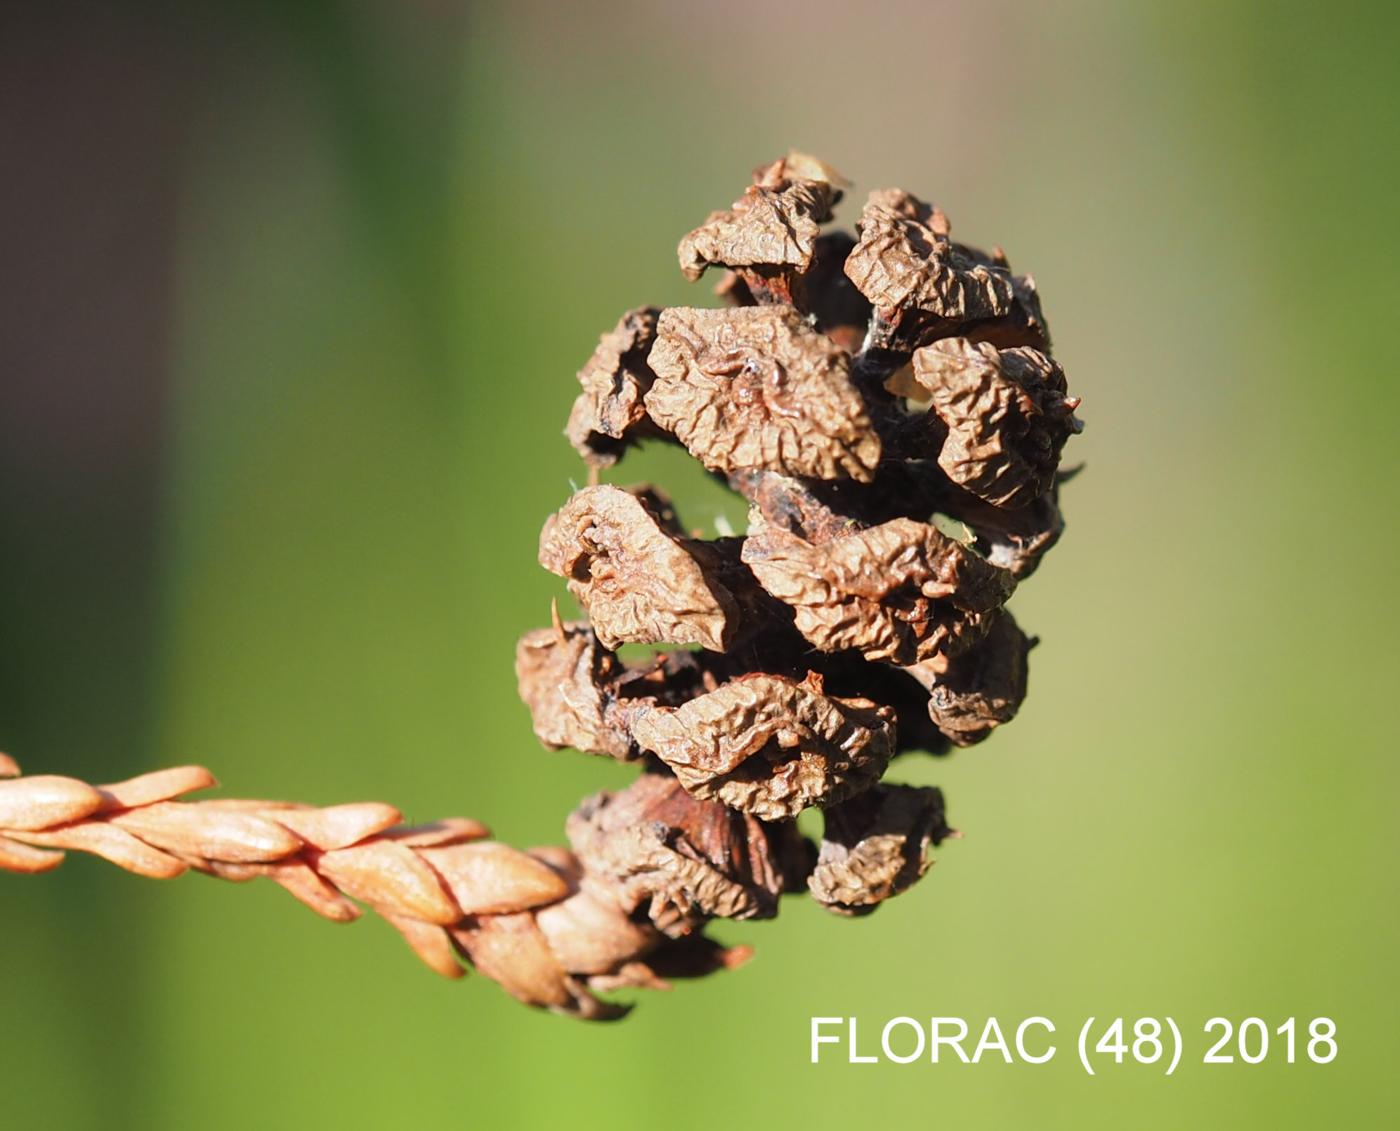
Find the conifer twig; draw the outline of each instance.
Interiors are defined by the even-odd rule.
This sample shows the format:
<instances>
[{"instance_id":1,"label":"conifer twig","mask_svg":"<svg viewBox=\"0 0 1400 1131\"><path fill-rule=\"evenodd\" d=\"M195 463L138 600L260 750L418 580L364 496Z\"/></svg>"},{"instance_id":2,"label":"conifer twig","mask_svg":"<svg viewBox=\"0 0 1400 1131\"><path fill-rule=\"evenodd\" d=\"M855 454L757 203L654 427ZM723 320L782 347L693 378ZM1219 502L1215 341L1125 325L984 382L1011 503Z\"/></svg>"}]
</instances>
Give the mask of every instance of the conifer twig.
<instances>
[{"instance_id":1,"label":"conifer twig","mask_svg":"<svg viewBox=\"0 0 1400 1131\"><path fill-rule=\"evenodd\" d=\"M374 801L320 808L284 802L223 799L184 801L183 796L218 784L203 766L176 767L101 787L54 774L23 777L15 760L0 754L0 793L0 871L40 874L60 866L67 851L90 852L141 876L170 880L191 869L238 883L266 876L326 919L346 923L361 916L360 902L387 920L431 969L453 979L465 974L463 959L526 1003L596 1020L621 1015L625 1008L599 999L590 991L632 986L666 988L662 972L682 976L735 965L748 955L743 949L725 950L698 938L671 941L649 924L634 922L618 900L615 884L587 874L571 851L555 847L521 851L490 839L487 827L468 818L449 818L424 825L404 826L397 808Z\"/></svg>"}]
</instances>

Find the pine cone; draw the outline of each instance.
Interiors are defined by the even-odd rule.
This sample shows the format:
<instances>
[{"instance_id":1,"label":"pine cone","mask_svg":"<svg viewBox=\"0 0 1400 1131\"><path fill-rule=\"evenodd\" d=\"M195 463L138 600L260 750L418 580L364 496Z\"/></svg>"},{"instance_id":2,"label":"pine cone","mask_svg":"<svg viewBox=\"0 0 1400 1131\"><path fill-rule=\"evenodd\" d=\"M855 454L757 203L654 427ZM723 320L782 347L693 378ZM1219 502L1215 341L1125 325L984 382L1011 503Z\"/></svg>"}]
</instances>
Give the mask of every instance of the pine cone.
<instances>
[{"instance_id":1,"label":"pine cone","mask_svg":"<svg viewBox=\"0 0 1400 1131\"><path fill-rule=\"evenodd\" d=\"M1005 255L955 243L944 212L896 188L870 193L853 235L821 231L849 185L819 159L796 153L759 168L742 196L682 239L678 256L687 279L719 266L724 308L639 308L623 316L580 373L581 392L566 430L595 476L545 524L539 561L563 578L590 620L527 634L517 657L520 688L542 742L644 763L644 773L630 789L589 799L569 820L569 840L588 874L619 886L625 907L667 936L687 936L711 917L762 918L776 914L780 892L804 890L840 914L866 914L925 874L929 848L949 835L941 792L879 783L893 756L915 748L937 753L978 742L1014 716L1025 695L1029 641L1004 606L1064 529L1058 502L1060 451L1079 428L1032 277L1012 274ZM750 502L748 533L706 541L686 529L658 489L596 485L596 476L638 442L676 443ZM793 817L811 805L826 809L826 831L819 853L796 833ZM613 650L625 643L687 647L625 662Z\"/></svg>"}]
</instances>

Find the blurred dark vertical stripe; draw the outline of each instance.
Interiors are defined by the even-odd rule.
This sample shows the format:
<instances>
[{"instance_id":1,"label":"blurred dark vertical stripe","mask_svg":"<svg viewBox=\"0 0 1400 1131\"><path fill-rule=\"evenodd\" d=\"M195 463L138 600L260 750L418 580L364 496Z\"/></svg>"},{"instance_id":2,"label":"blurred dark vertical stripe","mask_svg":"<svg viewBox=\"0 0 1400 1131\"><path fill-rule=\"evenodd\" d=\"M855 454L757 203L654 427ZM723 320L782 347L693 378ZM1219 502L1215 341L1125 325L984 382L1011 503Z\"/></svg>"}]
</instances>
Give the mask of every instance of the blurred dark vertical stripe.
<instances>
[{"instance_id":1,"label":"blurred dark vertical stripe","mask_svg":"<svg viewBox=\"0 0 1400 1131\"><path fill-rule=\"evenodd\" d=\"M367 62L380 5L306 4L196 5L193 10L153 4L74 3L7 7L0 24L0 375L5 395L0 405L0 619L0 744L29 766L113 774L138 763L147 732L161 499L161 462L171 359L174 243L183 142L197 122L204 79L218 63L245 68L256 81L258 40L282 41L298 51L300 65L326 89L337 139L368 225L404 284L444 383L441 335L445 298L442 226L451 214L444 172L453 158L448 145L412 134L440 131L446 114L413 119ZM417 40L400 46L404 53L430 50L413 76L414 96L451 98L448 45L456 44L466 6L418 4Z\"/></svg>"},{"instance_id":2,"label":"blurred dark vertical stripe","mask_svg":"<svg viewBox=\"0 0 1400 1131\"><path fill-rule=\"evenodd\" d=\"M0 522L6 549L0 560L0 617L6 645L0 656L0 737L23 761L103 774L130 766L147 724L152 565L157 543L162 425L169 359L172 244L180 134L194 105L189 86L196 72L154 18L102 7L33 5L8 14L0 41L0 150L6 155L0 197L4 273L0 280L0 354L5 391L0 423Z\"/></svg>"},{"instance_id":3,"label":"blurred dark vertical stripe","mask_svg":"<svg viewBox=\"0 0 1400 1131\"><path fill-rule=\"evenodd\" d=\"M4 394L0 409L0 744L27 767L110 780L142 765L151 728L162 488L160 476L170 364L173 240L181 140L198 106L200 45L152 7L101 4L7 5L0 37L0 248L0 373ZM61 1048L12 1039L4 1075L13 1079L35 1072L20 1096L45 1097L52 1111L85 1120L103 1112L106 1127L138 1122L144 1069L142 1003L146 990L135 888L92 867L70 864L62 876L36 881L0 876L0 967L4 972L7 1028L35 1010L67 1014ZM61 1065L63 1078L44 1078Z\"/></svg>"},{"instance_id":4,"label":"blurred dark vertical stripe","mask_svg":"<svg viewBox=\"0 0 1400 1131\"><path fill-rule=\"evenodd\" d=\"M31 771L68 772L103 782L150 766L160 717L168 503L174 492L164 476L171 419L180 220L191 215L180 193L189 143L221 124L211 113L210 92L255 88L288 61L321 91L332 139L369 239L402 290L420 352L414 365L445 401L455 386L445 325L451 313L443 233L453 208L448 185L456 157L444 134L456 100L464 3L247 2L6 5L0 18L0 490L0 745ZM149 885L91 861L73 860L58 877L0 879L0 1017L15 1034L4 1057L4 1076L26 1083L0 1106L0 1125L142 1127L161 1083L159 899Z\"/></svg>"}]
</instances>

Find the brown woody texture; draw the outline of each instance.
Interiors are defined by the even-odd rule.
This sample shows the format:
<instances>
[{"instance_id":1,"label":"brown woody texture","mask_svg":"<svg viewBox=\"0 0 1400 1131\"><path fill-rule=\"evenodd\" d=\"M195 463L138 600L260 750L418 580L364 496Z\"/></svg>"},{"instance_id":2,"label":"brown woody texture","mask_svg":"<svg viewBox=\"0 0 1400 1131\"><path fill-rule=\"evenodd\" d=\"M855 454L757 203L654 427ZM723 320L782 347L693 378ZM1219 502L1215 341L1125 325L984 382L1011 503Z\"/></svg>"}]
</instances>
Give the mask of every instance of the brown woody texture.
<instances>
[{"instance_id":1,"label":"brown woody texture","mask_svg":"<svg viewBox=\"0 0 1400 1131\"><path fill-rule=\"evenodd\" d=\"M59 776L18 777L18 766L1 759L0 871L46 872L70 849L94 853L139 874L168 879L190 868L236 882L266 876L326 918L349 921L366 905L391 923L434 971L457 978L469 964L525 1003L588 1019L617 1018L627 1009L596 993L730 968L748 955L704 938L708 920L774 917L782 894L806 892L837 915L866 915L926 874L930 849L951 835L940 790L883 783L892 760L913 750L936 754L979 742L1015 715L1026 693L1029 640L1004 605L1062 534L1060 451L1080 426L1031 276L1013 274L1005 255L955 243L944 212L896 188L871 192L852 233L821 231L850 185L817 158L795 153L759 168L739 199L681 239L679 264L689 280L719 267L722 308L637 308L623 315L577 374L581 389L564 430L591 476L543 526L538 561L562 579L587 616L527 633L515 653L519 691L541 743L639 764L631 786L586 799L565 824L569 848L512 849L464 818L406 829L394 808L376 802L319 809L285 803L178 799L215 783L206 770L187 766L100 788ZM597 482L637 442L677 443L749 502L746 534L708 539L686 528L661 490ZM796 817L817 807L825 825L819 845L798 833ZM667 646L635 660L618 655L621 644Z\"/></svg>"},{"instance_id":2,"label":"brown woody texture","mask_svg":"<svg viewBox=\"0 0 1400 1131\"><path fill-rule=\"evenodd\" d=\"M643 774L629 790L588 800L568 821L569 841L586 870L620 886L639 921L679 938L715 916L742 919L776 915L780 893L802 890L839 915L867 914L927 872L930 849L949 835L941 792L881 782L892 759L914 749L936 754L980 742L1015 715L1026 693L1029 640L1004 606L1062 533L1060 452L1079 426L1032 277L1013 273L1004 253L955 243L944 211L896 188L869 193L852 233L822 231L851 185L818 159L795 153L757 169L741 196L680 240L679 263L688 280L720 268L722 308L638 308L625 314L583 367L566 434L589 466L591 479L544 524L539 563L562 578L587 617L526 634L516 651L519 688L541 742L640 764ZM598 478L638 442L676 443L750 503L747 532L708 540L686 528L658 487L602 484ZM795 817L811 806L823 811L824 834L815 846L796 831ZM672 646L640 659L623 659L621 644Z\"/></svg>"}]
</instances>

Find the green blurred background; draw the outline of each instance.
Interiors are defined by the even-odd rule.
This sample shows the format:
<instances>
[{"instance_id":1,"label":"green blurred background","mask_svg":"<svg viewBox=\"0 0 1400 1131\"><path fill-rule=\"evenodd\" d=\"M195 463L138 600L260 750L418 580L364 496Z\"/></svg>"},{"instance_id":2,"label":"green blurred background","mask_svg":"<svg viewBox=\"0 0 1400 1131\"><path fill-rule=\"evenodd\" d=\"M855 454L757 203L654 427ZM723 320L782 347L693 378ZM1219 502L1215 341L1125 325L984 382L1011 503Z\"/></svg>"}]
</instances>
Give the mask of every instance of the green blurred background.
<instances>
[{"instance_id":1,"label":"green blurred background","mask_svg":"<svg viewBox=\"0 0 1400 1131\"><path fill-rule=\"evenodd\" d=\"M751 167L794 146L820 153L867 190L896 183L941 202L960 234L1035 272L1087 429L1066 454L1089 468L1066 492L1069 535L1013 603L1022 625L1043 637L1021 717L987 744L945 760L904 759L895 776L945 787L962 830L923 885L864 922L844 922L793 899L778 922L723 928L759 951L742 971L650 997L619 1026L586 1026L521 1008L483 979L442 983L380 922L333 928L269 885L153 884L84 858L45 878L0 877L0 1128L531 1126L1377 1127L1394 1125L1398 1029L1397 766L1388 713L1396 697L1397 387L1386 342L1395 323L1400 97L1393 5L919 3L262 3L8 5L0 31L0 381L0 744L30 769L107 779L183 760L211 765L235 795L393 800L414 818L471 813L520 845L554 840L579 797L630 777L605 761L539 749L513 692L512 645L562 589L533 563L537 527L583 474L561 433L579 364L627 306L710 302L676 272L675 240L738 191ZM895 1014L1055 1018L1063 1051L1046 1067L808 1064L808 1018L856 1014L870 1031ZM1333 1065L1201 1067L1201 1022L1214 1015L1337 1019L1342 1052ZM1193 1050L1173 1079L1139 1066L1084 1077L1067 1034L1087 1015L1173 1015ZM743 514L675 454L645 452L615 479L658 478L696 526Z\"/></svg>"}]
</instances>

